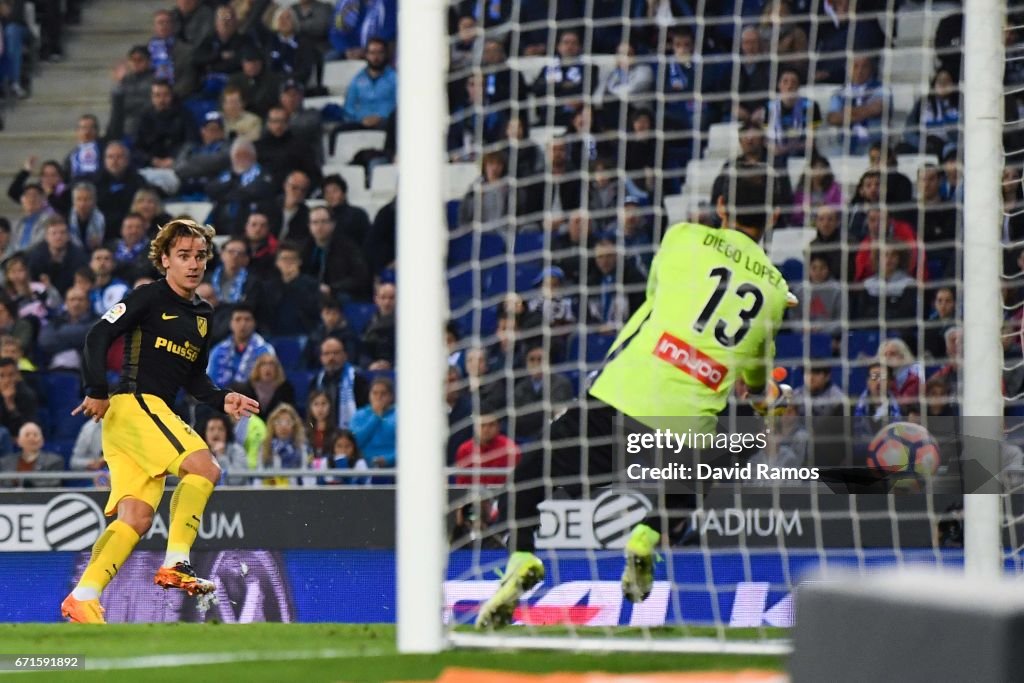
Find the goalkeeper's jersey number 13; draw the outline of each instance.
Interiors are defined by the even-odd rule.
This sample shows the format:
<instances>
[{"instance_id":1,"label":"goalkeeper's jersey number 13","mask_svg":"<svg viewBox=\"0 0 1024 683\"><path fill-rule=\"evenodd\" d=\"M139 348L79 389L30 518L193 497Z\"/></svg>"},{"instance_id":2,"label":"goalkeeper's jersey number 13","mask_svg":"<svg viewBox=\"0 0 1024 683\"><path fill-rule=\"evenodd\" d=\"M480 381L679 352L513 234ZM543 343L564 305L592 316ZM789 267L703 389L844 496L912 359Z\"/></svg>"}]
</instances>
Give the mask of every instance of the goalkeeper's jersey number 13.
<instances>
[{"instance_id":1,"label":"goalkeeper's jersey number 13","mask_svg":"<svg viewBox=\"0 0 1024 683\"><path fill-rule=\"evenodd\" d=\"M733 347L739 344L750 331L751 323L762 309L765 299L760 289L752 283L746 282L737 287L734 294L747 304L739 310L740 326L733 334L729 333L729 323L719 316L714 328L715 339L724 347ZM717 266L710 270L709 277L718 280L718 284L694 323L692 328L699 333L703 333L728 291L733 272L729 267Z\"/></svg>"}]
</instances>

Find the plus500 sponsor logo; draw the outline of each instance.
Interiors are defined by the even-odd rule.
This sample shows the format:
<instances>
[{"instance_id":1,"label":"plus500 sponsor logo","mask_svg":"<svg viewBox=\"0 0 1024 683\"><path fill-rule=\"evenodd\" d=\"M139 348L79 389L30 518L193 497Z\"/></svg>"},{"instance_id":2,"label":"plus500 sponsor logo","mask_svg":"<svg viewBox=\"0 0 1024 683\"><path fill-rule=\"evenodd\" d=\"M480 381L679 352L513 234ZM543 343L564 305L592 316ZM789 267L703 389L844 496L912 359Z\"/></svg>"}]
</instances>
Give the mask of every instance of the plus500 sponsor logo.
<instances>
[{"instance_id":1,"label":"plus500 sponsor logo","mask_svg":"<svg viewBox=\"0 0 1024 683\"><path fill-rule=\"evenodd\" d=\"M569 581L547 589L543 583L526 593L514 614L514 624L535 626L546 625L656 627L666 625L672 587L669 581L655 581L650 596L642 603L630 605L623 600L619 581ZM778 601L770 602L770 584L762 582L741 582L736 584L728 625L738 627L766 626L788 627L793 625L793 602L791 594L784 594ZM481 604L497 590L500 581L447 581L444 585L445 607L443 617L446 623L472 623ZM707 622L713 622L713 616L709 611Z\"/></svg>"}]
</instances>

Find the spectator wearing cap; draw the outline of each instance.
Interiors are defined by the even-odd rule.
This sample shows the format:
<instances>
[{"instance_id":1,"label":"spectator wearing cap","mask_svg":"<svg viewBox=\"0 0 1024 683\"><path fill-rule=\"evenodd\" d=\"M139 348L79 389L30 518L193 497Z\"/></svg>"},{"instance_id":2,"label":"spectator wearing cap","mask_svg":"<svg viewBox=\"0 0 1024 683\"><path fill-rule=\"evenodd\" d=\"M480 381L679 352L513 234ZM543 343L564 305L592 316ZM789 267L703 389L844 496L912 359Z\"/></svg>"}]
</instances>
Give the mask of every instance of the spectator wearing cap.
<instances>
[{"instance_id":1,"label":"spectator wearing cap","mask_svg":"<svg viewBox=\"0 0 1024 683\"><path fill-rule=\"evenodd\" d=\"M641 272L646 274L653 255L653 209L647 205L636 194L627 194L623 200L623 205L619 212L617 225L612 232L619 235L629 255L634 258L635 263Z\"/></svg>"},{"instance_id":2,"label":"spectator wearing cap","mask_svg":"<svg viewBox=\"0 0 1024 683\"><path fill-rule=\"evenodd\" d=\"M149 49L143 45L136 45L128 51L127 62L119 65L115 71L116 83L111 93L111 113L106 134L107 139L134 138L137 132L142 113L150 103L151 85L157 77L152 67ZM173 68L170 77L173 79Z\"/></svg>"},{"instance_id":3,"label":"spectator wearing cap","mask_svg":"<svg viewBox=\"0 0 1024 683\"><path fill-rule=\"evenodd\" d=\"M84 249L71 241L66 219L57 213L46 218L44 238L26 254L32 279L54 286L58 292L67 290L73 284L75 271L88 263L88 256Z\"/></svg>"},{"instance_id":4,"label":"spectator wearing cap","mask_svg":"<svg viewBox=\"0 0 1024 683\"><path fill-rule=\"evenodd\" d=\"M239 89L247 110L261 118L266 116L269 109L278 102L281 84L278 76L266 69L263 54L256 46L247 46L241 50L241 71L235 74L228 79L227 87L235 87Z\"/></svg>"},{"instance_id":5,"label":"spectator wearing cap","mask_svg":"<svg viewBox=\"0 0 1024 683\"><path fill-rule=\"evenodd\" d=\"M256 150L252 143L243 139L236 139L230 149L231 167L206 186L206 193L215 203L211 215L213 224L221 234L241 234L250 213L257 210L274 196L274 187L270 176L265 173L257 162Z\"/></svg>"},{"instance_id":6,"label":"spectator wearing cap","mask_svg":"<svg viewBox=\"0 0 1024 683\"><path fill-rule=\"evenodd\" d=\"M563 289L566 279L566 274L559 266L545 268L532 283L539 289L533 297L526 300L525 307L521 322L521 327L525 336L541 337L544 330L550 330L550 354L552 362L562 362L566 357L568 338L579 319L579 303L576 297L566 293Z\"/></svg>"},{"instance_id":7,"label":"spectator wearing cap","mask_svg":"<svg viewBox=\"0 0 1024 683\"><path fill-rule=\"evenodd\" d=\"M35 182L25 185L20 198L21 214L15 222L11 231L11 238L2 257L6 258L18 251L26 250L41 242L44 238L46 221L50 216L55 215L52 209L46 204L44 191L40 185Z\"/></svg>"},{"instance_id":8,"label":"spectator wearing cap","mask_svg":"<svg viewBox=\"0 0 1024 683\"><path fill-rule=\"evenodd\" d=\"M246 110L241 88L236 85L227 85L221 94L221 116L224 122L226 134L232 142L237 136L255 142L261 134L263 123L260 118L251 112Z\"/></svg>"},{"instance_id":9,"label":"spectator wearing cap","mask_svg":"<svg viewBox=\"0 0 1024 683\"><path fill-rule=\"evenodd\" d=\"M320 168L316 162L314 150L307 145L305 140L298 138L290 128L289 115L282 106L274 106L269 110L263 134L255 143L258 158L261 166L271 177L271 181L275 187L280 187L289 173L298 169L318 182L320 175Z\"/></svg>"},{"instance_id":10,"label":"spectator wearing cap","mask_svg":"<svg viewBox=\"0 0 1024 683\"><path fill-rule=\"evenodd\" d=\"M359 128L383 130L387 119L395 108L397 101L397 74L394 68L389 65L389 55L387 43L382 40L374 38L368 41L365 54L366 66L353 79L346 92L344 110L344 122L350 129Z\"/></svg>"},{"instance_id":11,"label":"spectator wearing cap","mask_svg":"<svg viewBox=\"0 0 1024 683\"><path fill-rule=\"evenodd\" d=\"M86 114L79 117L76 129L76 145L65 157L62 171L65 178L72 180L94 180L100 170L102 157L102 144L99 138L99 123L97 117L91 114Z\"/></svg>"},{"instance_id":12,"label":"spectator wearing cap","mask_svg":"<svg viewBox=\"0 0 1024 683\"><path fill-rule=\"evenodd\" d=\"M284 109L288 116L290 129L298 139L304 141L307 146L313 150L315 165L322 165L323 157L321 126L321 112L317 109L304 107L304 86L297 81L290 79L282 85L278 103Z\"/></svg>"},{"instance_id":13,"label":"spectator wearing cap","mask_svg":"<svg viewBox=\"0 0 1024 683\"><path fill-rule=\"evenodd\" d=\"M143 168L172 169L177 155L187 141L189 125L186 111L175 100L171 85L165 81L154 81L151 87L150 106L142 113L134 146L133 156L138 166Z\"/></svg>"},{"instance_id":14,"label":"spectator wearing cap","mask_svg":"<svg viewBox=\"0 0 1024 683\"><path fill-rule=\"evenodd\" d=\"M268 38L266 48L270 70L287 78L294 79L301 83L308 83L317 59L313 42L299 31L299 22L293 7L279 7L274 13L272 21L273 34Z\"/></svg>"},{"instance_id":15,"label":"spectator wearing cap","mask_svg":"<svg viewBox=\"0 0 1024 683\"><path fill-rule=\"evenodd\" d=\"M244 49L254 47L256 42L249 36L239 31L237 17L233 8L229 4L217 8L214 21L214 31L200 44L195 49L192 56L193 63L198 73L201 86L205 92L219 93L229 78L242 70L242 53Z\"/></svg>"},{"instance_id":16,"label":"spectator wearing cap","mask_svg":"<svg viewBox=\"0 0 1024 683\"><path fill-rule=\"evenodd\" d=\"M180 183L179 193L201 193L209 182L220 175L230 167L229 143L226 139L223 117L216 111L206 112L200 131L200 141L184 145L176 160L173 171Z\"/></svg>"},{"instance_id":17,"label":"spectator wearing cap","mask_svg":"<svg viewBox=\"0 0 1024 683\"><path fill-rule=\"evenodd\" d=\"M366 300L370 292L371 277L361 247L338 228L328 207L319 206L310 210L309 216L311 237L302 252L302 270L314 278L319 285L321 293L347 300Z\"/></svg>"},{"instance_id":18,"label":"spectator wearing cap","mask_svg":"<svg viewBox=\"0 0 1024 683\"><path fill-rule=\"evenodd\" d=\"M348 198L348 185L345 179L339 174L331 174L322 181L322 193L338 230L357 245L363 245L370 230L370 222L366 211L349 203Z\"/></svg>"}]
</instances>

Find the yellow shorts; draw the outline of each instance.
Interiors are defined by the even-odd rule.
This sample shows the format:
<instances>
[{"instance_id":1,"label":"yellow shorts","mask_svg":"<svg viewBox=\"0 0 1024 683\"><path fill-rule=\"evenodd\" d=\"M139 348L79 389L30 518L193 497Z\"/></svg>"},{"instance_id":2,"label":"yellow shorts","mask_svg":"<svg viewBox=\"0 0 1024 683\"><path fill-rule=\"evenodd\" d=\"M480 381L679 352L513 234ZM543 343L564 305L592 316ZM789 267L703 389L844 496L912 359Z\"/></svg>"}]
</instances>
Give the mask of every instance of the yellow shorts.
<instances>
[{"instance_id":1,"label":"yellow shorts","mask_svg":"<svg viewBox=\"0 0 1024 683\"><path fill-rule=\"evenodd\" d=\"M164 493L166 473L177 474L178 467L187 455L208 448L207 444L156 395L115 394L110 400L110 406L103 419L102 438L103 454L110 471L111 491L105 510L107 516L113 515L121 499L128 497L140 499L156 509Z\"/></svg>"}]
</instances>

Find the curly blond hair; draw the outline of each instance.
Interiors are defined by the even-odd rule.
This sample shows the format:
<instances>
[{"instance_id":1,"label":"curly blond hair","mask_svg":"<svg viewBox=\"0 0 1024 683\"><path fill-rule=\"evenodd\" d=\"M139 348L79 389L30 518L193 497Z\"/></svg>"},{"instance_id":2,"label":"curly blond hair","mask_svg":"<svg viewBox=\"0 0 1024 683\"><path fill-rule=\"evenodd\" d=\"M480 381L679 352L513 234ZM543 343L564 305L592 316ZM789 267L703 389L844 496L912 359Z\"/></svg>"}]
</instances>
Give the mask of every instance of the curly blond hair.
<instances>
[{"instance_id":1,"label":"curly blond hair","mask_svg":"<svg viewBox=\"0 0 1024 683\"><path fill-rule=\"evenodd\" d=\"M162 275L166 275L166 270L162 264L161 255L169 255L172 247L179 237L203 237L208 245L207 256L207 262L213 257L213 238L216 233L215 229L208 225L202 225L191 219L179 218L171 221L161 227L157 235L151 242L148 257L150 261Z\"/></svg>"}]
</instances>

